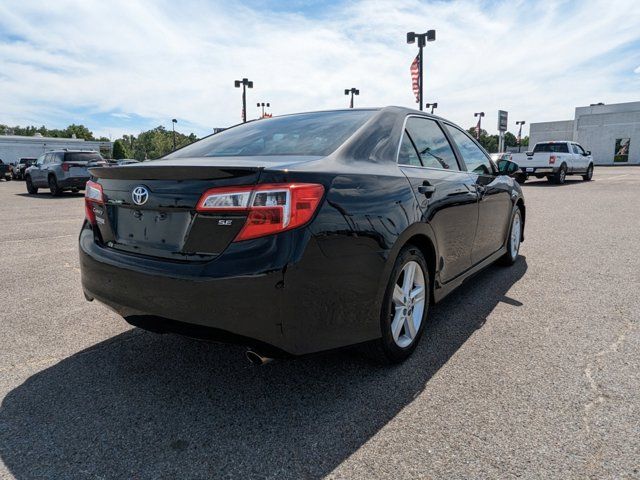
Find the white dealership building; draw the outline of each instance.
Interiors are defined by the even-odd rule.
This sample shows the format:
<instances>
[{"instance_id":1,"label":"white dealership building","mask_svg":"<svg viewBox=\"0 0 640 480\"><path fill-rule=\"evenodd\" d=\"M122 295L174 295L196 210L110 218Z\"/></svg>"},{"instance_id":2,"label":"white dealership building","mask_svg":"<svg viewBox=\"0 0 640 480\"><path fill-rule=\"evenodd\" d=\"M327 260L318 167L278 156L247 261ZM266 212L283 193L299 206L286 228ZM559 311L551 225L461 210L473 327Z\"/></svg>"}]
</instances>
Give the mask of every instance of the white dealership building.
<instances>
[{"instance_id":1,"label":"white dealership building","mask_svg":"<svg viewBox=\"0 0 640 480\"><path fill-rule=\"evenodd\" d=\"M575 112L575 118L570 120L534 123L530 124L530 150L536 142L568 140L578 142L587 150L591 150L595 165L611 165L640 164L640 102L631 102L618 104L598 104L585 107L576 107Z\"/></svg>"},{"instance_id":2,"label":"white dealership building","mask_svg":"<svg viewBox=\"0 0 640 480\"><path fill-rule=\"evenodd\" d=\"M113 142L103 141L85 141L84 139L68 138L44 137L37 133L35 136L0 135L0 159L6 164L14 164L21 158L36 158L46 151L57 149L73 149L92 150L100 152L103 156L110 157L112 150Z\"/></svg>"}]
</instances>

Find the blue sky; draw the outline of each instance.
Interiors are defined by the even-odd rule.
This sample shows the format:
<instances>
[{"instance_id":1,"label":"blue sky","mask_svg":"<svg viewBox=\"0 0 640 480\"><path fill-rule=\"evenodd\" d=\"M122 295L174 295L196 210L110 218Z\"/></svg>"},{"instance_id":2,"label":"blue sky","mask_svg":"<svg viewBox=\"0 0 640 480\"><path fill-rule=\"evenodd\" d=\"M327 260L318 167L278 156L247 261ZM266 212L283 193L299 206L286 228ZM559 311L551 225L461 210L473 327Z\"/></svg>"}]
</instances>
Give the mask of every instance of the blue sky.
<instances>
[{"instance_id":1,"label":"blue sky","mask_svg":"<svg viewBox=\"0 0 640 480\"><path fill-rule=\"evenodd\" d=\"M543 121L572 118L575 107L597 102L613 103L640 100L640 4L635 0L597 1L456 1L378 0L272 2L265 0L251 0L242 2L113 0L109 2L60 0L53 2L0 2L0 123L43 125L54 128L82 122L96 133L114 138L160 125L171 128L171 118L178 118L178 130L204 135L213 128L235 124L241 119L240 91L233 87L233 80L248 76L256 86L248 93L249 117L257 116L256 102L271 102L273 114L346 107L345 87L359 87L356 106L414 105L408 68L417 50L404 42L406 31L436 28L438 38L425 49L425 100L439 102L437 113L467 127L473 125L473 112L486 111L485 128L495 132L497 109L509 110L511 131L516 120Z\"/></svg>"}]
</instances>

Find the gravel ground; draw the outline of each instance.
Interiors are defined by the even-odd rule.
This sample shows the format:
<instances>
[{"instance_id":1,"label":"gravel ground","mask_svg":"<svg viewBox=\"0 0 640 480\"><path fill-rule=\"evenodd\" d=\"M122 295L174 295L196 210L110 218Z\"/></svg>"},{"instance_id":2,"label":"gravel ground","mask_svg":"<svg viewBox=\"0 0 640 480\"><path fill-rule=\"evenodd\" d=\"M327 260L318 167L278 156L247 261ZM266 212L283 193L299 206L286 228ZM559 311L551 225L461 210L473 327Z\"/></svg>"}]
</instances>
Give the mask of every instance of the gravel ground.
<instances>
[{"instance_id":1,"label":"gravel ground","mask_svg":"<svg viewBox=\"0 0 640 480\"><path fill-rule=\"evenodd\" d=\"M431 323L413 357L401 366L385 368L372 364L351 350L254 367L245 362L242 348L136 331L100 304L85 302L80 287L76 240L83 214L82 195L26 195L23 182L0 182L0 478L103 478L278 478L640 478L640 172L640 168L598 168L591 183L571 179L566 186L552 186L541 180L524 185L528 211L526 234L519 261L512 268L490 267L433 309Z\"/></svg>"}]
</instances>

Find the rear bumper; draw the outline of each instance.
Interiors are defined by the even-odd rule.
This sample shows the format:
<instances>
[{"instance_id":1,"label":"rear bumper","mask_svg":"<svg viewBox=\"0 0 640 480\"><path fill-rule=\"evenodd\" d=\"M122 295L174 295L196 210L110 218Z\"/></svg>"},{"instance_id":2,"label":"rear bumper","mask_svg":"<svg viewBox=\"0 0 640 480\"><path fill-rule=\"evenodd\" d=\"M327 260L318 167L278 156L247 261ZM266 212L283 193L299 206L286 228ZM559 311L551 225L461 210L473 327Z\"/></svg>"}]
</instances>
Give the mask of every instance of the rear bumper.
<instances>
[{"instance_id":1,"label":"rear bumper","mask_svg":"<svg viewBox=\"0 0 640 480\"><path fill-rule=\"evenodd\" d=\"M95 299L108 306L132 324L155 332L172 332L255 346L295 355L306 354L366 341L379 336L379 323L374 284L357 286L324 258L315 240L306 229L286 232L282 235L249 241L236 248L234 244L215 260L205 263L182 263L153 259L125 253L98 245L94 240L93 231L86 227L81 230L79 251L83 291L88 299Z\"/></svg>"},{"instance_id":2,"label":"rear bumper","mask_svg":"<svg viewBox=\"0 0 640 480\"><path fill-rule=\"evenodd\" d=\"M520 167L523 174L530 175L549 175L557 172L559 167L545 166L543 167Z\"/></svg>"},{"instance_id":3,"label":"rear bumper","mask_svg":"<svg viewBox=\"0 0 640 480\"><path fill-rule=\"evenodd\" d=\"M86 184L90 177L71 177L63 178L58 180L58 186L61 188L74 188L85 189Z\"/></svg>"}]
</instances>

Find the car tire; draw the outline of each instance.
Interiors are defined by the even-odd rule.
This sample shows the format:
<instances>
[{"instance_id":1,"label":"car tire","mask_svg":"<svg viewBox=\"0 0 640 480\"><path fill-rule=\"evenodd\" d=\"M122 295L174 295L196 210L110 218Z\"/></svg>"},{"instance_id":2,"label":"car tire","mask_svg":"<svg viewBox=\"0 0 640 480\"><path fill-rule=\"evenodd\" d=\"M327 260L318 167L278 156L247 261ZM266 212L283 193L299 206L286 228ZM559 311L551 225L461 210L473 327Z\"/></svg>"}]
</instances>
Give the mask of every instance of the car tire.
<instances>
[{"instance_id":1,"label":"car tire","mask_svg":"<svg viewBox=\"0 0 640 480\"><path fill-rule=\"evenodd\" d=\"M583 180L586 181L591 181L593 176L593 168L594 170L593 164L590 164L585 175L582 176Z\"/></svg>"},{"instance_id":2,"label":"car tire","mask_svg":"<svg viewBox=\"0 0 640 480\"><path fill-rule=\"evenodd\" d=\"M415 349L424 330L428 315L430 295L430 276L424 256L418 248L412 245L408 245L401 250L395 262L384 294L381 312L381 338L371 343L371 352L378 362L386 364L400 363L410 356Z\"/></svg>"},{"instance_id":3,"label":"car tire","mask_svg":"<svg viewBox=\"0 0 640 480\"><path fill-rule=\"evenodd\" d=\"M31 178L28 174L25 178L26 185L27 191L30 194L37 194L38 192L38 188L34 186Z\"/></svg>"},{"instance_id":4,"label":"car tire","mask_svg":"<svg viewBox=\"0 0 640 480\"><path fill-rule=\"evenodd\" d=\"M48 179L48 183L51 195L53 196L57 196L61 195L62 191L58 185L56 177L54 175L50 175Z\"/></svg>"},{"instance_id":5,"label":"car tire","mask_svg":"<svg viewBox=\"0 0 640 480\"><path fill-rule=\"evenodd\" d=\"M566 182L566 178L567 168L565 164L562 164L558 171L551 177L549 177L551 182L557 184L562 185Z\"/></svg>"},{"instance_id":6,"label":"car tire","mask_svg":"<svg viewBox=\"0 0 640 480\"><path fill-rule=\"evenodd\" d=\"M522 235L522 213L519 207L516 207L512 215L508 236L506 240L507 252L500 258L499 263L505 266L510 266L514 264L518 258Z\"/></svg>"}]
</instances>

